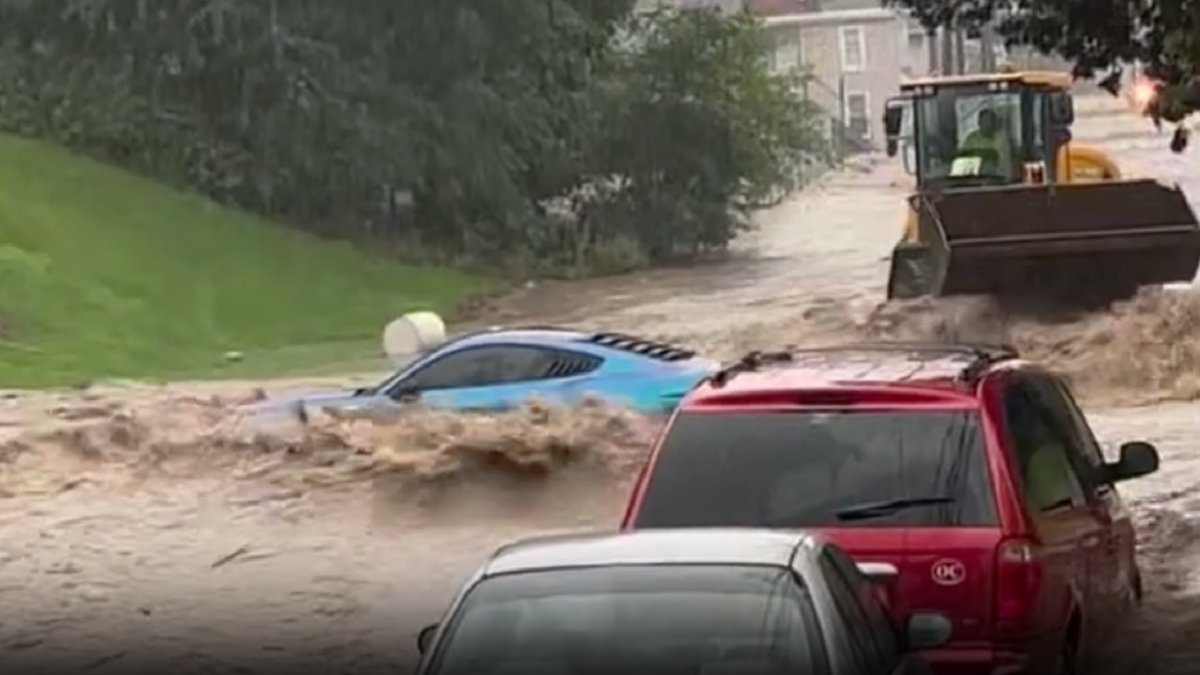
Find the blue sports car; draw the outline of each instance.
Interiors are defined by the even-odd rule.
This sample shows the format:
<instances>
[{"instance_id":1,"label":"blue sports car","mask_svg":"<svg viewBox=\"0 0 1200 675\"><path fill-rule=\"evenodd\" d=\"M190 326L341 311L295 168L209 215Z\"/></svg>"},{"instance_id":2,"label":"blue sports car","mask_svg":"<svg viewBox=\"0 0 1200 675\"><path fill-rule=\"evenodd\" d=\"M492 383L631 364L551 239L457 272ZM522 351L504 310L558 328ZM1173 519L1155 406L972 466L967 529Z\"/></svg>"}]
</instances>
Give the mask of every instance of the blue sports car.
<instances>
[{"instance_id":1,"label":"blue sports car","mask_svg":"<svg viewBox=\"0 0 1200 675\"><path fill-rule=\"evenodd\" d=\"M591 395L648 413L669 413L692 387L720 366L684 348L621 334L601 332L594 333L556 328L497 328L458 336L419 356L376 386L350 391L316 393L283 402L268 402L264 407L269 410L292 409L304 417L305 408L327 409L348 414L379 405L389 406L415 402L425 405L471 411L498 411L520 405L532 398L569 405Z\"/></svg>"}]
</instances>

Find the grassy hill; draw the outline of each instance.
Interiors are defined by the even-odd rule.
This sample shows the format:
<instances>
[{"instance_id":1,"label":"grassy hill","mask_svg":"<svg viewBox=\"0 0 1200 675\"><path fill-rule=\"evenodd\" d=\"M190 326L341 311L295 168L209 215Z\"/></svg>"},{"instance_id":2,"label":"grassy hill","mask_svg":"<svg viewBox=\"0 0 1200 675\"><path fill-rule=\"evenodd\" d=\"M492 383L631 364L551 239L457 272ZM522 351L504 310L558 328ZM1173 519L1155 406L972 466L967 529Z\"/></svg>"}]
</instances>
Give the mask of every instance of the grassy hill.
<instances>
[{"instance_id":1,"label":"grassy hill","mask_svg":"<svg viewBox=\"0 0 1200 675\"><path fill-rule=\"evenodd\" d=\"M245 372L308 370L359 357L373 349L385 321L412 308L446 310L488 284L456 271L401 266L365 255L348 244L331 243L273 225L256 218L41 143L0 134L0 388L68 384L101 377L158 377L211 374L221 369L226 351L245 352Z\"/></svg>"}]
</instances>

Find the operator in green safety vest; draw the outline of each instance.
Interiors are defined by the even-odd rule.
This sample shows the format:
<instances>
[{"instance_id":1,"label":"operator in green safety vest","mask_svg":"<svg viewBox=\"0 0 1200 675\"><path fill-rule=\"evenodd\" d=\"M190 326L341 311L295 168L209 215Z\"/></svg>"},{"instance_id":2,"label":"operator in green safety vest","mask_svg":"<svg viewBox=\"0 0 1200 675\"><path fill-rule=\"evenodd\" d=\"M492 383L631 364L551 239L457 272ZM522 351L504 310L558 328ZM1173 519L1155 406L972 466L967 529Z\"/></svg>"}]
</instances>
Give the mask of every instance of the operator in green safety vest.
<instances>
[{"instance_id":1,"label":"operator in green safety vest","mask_svg":"<svg viewBox=\"0 0 1200 675\"><path fill-rule=\"evenodd\" d=\"M974 162L956 161L956 166L952 166L951 175L979 175L1002 176L1010 180L1014 178L1015 169L1012 142L998 114L990 108L983 108L977 115L977 129L969 133L960 145L959 153L967 153L974 151L994 151L994 159L990 158Z\"/></svg>"},{"instance_id":2,"label":"operator in green safety vest","mask_svg":"<svg viewBox=\"0 0 1200 675\"><path fill-rule=\"evenodd\" d=\"M1032 437L1031 452L1023 458L1021 469L1027 499L1036 510L1041 511L1070 505L1076 497L1081 496L1066 450L1051 434L1048 429L1036 424L1029 429Z\"/></svg>"}]
</instances>

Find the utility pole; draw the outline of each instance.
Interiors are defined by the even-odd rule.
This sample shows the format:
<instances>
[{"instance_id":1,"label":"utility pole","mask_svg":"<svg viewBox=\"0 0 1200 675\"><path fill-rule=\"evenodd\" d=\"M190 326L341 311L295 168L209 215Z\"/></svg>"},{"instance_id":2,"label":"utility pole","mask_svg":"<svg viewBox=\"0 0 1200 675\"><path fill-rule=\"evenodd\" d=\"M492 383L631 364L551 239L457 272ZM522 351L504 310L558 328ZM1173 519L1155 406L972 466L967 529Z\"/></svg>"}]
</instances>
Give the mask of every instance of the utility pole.
<instances>
[{"instance_id":1,"label":"utility pole","mask_svg":"<svg viewBox=\"0 0 1200 675\"><path fill-rule=\"evenodd\" d=\"M994 27L989 23L982 26L980 40L981 64L982 70L987 73L996 72L997 68L996 58L997 36Z\"/></svg>"},{"instance_id":2,"label":"utility pole","mask_svg":"<svg viewBox=\"0 0 1200 675\"><path fill-rule=\"evenodd\" d=\"M953 30L956 67L956 74L965 74L968 70L968 66L966 62L965 36L965 30L961 28L957 27Z\"/></svg>"},{"instance_id":3,"label":"utility pole","mask_svg":"<svg viewBox=\"0 0 1200 675\"><path fill-rule=\"evenodd\" d=\"M928 74L932 75L939 72L938 46L937 41L937 33L936 29L927 29L925 43L928 59Z\"/></svg>"},{"instance_id":4,"label":"utility pole","mask_svg":"<svg viewBox=\"0 0 1200 675\"><path fill-rule=\"evenodd\" d=\"M955 61L953 33L952 29L947 28L943 28L941 32L941 75L952 75L957 74Z\"/></svg>"}]
</instances>

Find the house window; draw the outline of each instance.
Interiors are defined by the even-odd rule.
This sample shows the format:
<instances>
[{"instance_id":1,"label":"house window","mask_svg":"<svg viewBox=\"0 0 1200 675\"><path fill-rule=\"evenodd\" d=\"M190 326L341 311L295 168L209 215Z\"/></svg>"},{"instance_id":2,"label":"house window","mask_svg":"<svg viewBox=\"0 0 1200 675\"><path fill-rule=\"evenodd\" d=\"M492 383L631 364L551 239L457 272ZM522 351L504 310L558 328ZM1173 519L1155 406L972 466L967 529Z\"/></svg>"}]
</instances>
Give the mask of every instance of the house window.
<instances>
[{"instance_id":1,"label":"house window","mask_svg":"<svg viewBox=\"0 0 1200 675\"><path fill-rule=\"evenodd\" d=\"M927 34L925 30L921 28L907 28L907 40L909 49L916 52L923 52L926 46L926 40Z\"/></svg>"},{"instance_id":2,"label":"house window","mask_svg":"<svg viewBox=\"0 0 1200 675\"><path fill-rule=\"evenodd\" d=\"M844 104L844 118L848 134L853 137L864 140L870 140L872 136L870 108L870 98L866 92L847 92Z\"/></svg>"},{"instance_id":3,"label":"house window","mask_svg":"<svg viewBox=\"0 0 1200 675\"><path fill-rule=\"evenodd\" d=\"M773 48L771 52L771 70L776 73L785 73L793 71L800 66L801 58L801 48L798 30L776 31L773 36Z\"/></svg>"},{"instance_id":4,"label":"house window","mask_svg":"<svg viewBox=\"0 0 1200 675\"><path fill-rule=\"evenodd\" d=\"M859 72L866 69L867 62L865 30L860 26L846 26L839 30L841 61L841 67L844 72Z\"/></svg>"},{"instance_id":5,"label":"house window","mask_svg":"<svg viewBox=\"0 0 1200 675\"><path fill-rule=\"evenodd\" d=\"M926 31L920 27L905 27L907 50L904 56L904 63L901 70L906 76L911 77L918 71L924 71L928 69L929 55L929 43Z\"/></svg>"}]
</instances>

